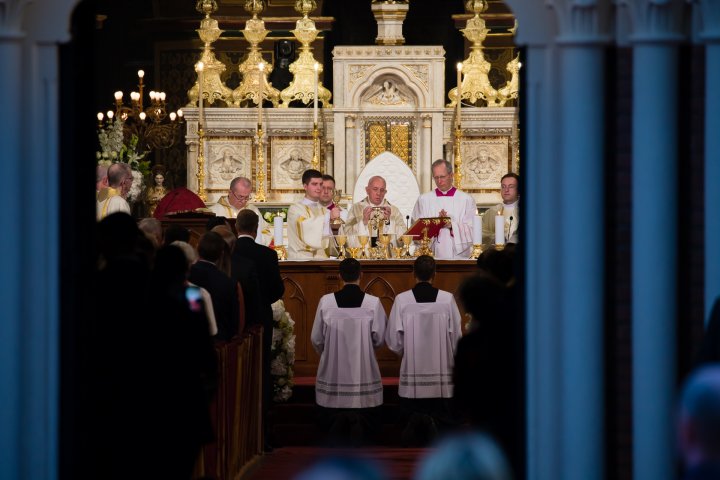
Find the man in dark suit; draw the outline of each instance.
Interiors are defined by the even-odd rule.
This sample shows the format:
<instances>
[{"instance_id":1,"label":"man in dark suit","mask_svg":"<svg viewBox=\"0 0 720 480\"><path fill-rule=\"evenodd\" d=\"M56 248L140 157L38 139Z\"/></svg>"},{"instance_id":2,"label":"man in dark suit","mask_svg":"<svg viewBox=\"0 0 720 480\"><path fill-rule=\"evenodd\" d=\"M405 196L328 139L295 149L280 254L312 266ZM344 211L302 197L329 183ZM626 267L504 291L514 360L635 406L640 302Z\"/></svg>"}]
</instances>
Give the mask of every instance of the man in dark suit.
<instances>
[{"instance_id":1,"label":"man in dark suit","mask_svg":"<svg viewBox=\"0 0 720 480\"><path fill-rule=\"evenodd\" d=\"M258 304L258 313L264 329L263 334L263 410L265 415L272 399L272 382L270 374L271 346L272 342L273 322L272 304L283 297L284 287L280 273L278 257L275 251L265 246L255 242L259 218L257 214L251 210L246 209L240 211L237 216L236 227L238 238L232 255L232 267L233 275L245 265L253 264L259 281ZM268 445L266 433L266 450L270 449ZM267 415L265 416L265 424L267 427ZM247 291L245 297L247 303L248 299ZM248 324L253 320L248 317Z\"/></svg>"},{"instance_id":2,"label":"man in dark suit","mask_svg":"<svg viewBox=\"0 0 720 480\"><path fill-rule=\"evenodd\" d=\"M216 232L207 232L201 239L198 245L199 260L191 267L189 281L205 289L210 293L218 331L216 338L227 342L237 333L239 317L239 306L237 292L237 282L218 269L217 265L223 254L226 244L223 238Z\"/></svg>"}]
</instances>

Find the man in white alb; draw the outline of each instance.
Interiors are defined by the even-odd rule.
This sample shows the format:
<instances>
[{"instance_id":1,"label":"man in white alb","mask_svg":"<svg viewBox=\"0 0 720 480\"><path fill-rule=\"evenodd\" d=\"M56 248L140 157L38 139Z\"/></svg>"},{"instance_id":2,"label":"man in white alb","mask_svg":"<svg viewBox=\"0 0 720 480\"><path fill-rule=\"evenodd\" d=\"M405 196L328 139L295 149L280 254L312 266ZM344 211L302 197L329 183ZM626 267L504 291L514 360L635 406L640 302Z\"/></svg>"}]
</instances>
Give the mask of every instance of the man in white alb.
<instances>
[{"instance_id":1,"label":"man in white alb","mask_svg":"<svg viewBox=\"0 0 720 480\"><path fill-rule=\"evenodd\" d=\"M433 438L430 431L440 425L447 426L451 413L449 401L453 395L452 374L457 343L462 335L460 314L453 294L433 287L432 282L435 275L435 260L430 256L422 255L415 260L413 268L416 285L410 290L401 293L396 296L388 321L385 338L388 348L402 357L398 392L409 419L408 426L403 435L405 442L409 444L425 443ZM417 431L424 422L425 434Z\"/></svg>"},{"instance_id":2,"label":"man in white alb","mask_svg":"<svg viewBox=\"0 0 720 480\"><path fill-rule=\"evenodd\" d=\"M350 258L339 263L339 274L343 282L343 288L337 292L324 295L319 302L311 333L311 343L320 356L316 380L316 403L327 410L322 413L332 417L329 421L335 424L335 433L339 435L351 435L355 437L358 432L350 432L347 423L353 423L362 432L372 425L373 408L383 404L383 389L381 376L374 350L383 344L387 317L379 298L365 293L360 287L361 265L357 260ZM346 409L352 409L349 416Z\"/></svg>"},{"instance_id":3,"label":"man in white alb","mask_svg":"<svg viewBox=\"0 0 720 480\"><path fill-rule=\"evenodd\" d=\"M407 229L405 221L401 213L397 207L389 203L385 198L387 191L386 186L386 182L382 176L374 176L369 179L366 189L367 196L359 202L352 205L349 212L347 221L343 230L346 235L368 235L373 239L371 243L373 246L376 242L377 234L377 229L368 226L375 207L381 207L384 221L389 221L389 224L383 224L382 232L386 234L395 235L396 242Z\"/></svg>"},{"instance_id":4,"label":"man in white alb","mask_svg":"<svg viewBox=\"0 0 720 480\"><path fill-rule=\"evenodd\" d=\"M97 193L96 212L98 221L113 213L120 212L131 214L131 209L126 199L131 188L133 180L131 167L125 163L114 163L107 168L107 177L108 187L102 189Z\"/></svg>"},{"instance_id":5,"label":"man in white alb","mask_svg":"<svg viewBox=\"0 0 720 480\"><path fill-rule=\"evenodd\" d=\"M335 186L335 181L334 177L328 174L323 174L322 178L323 180L323 186L319 202L322 206L331 211L336 207L340 209L340 216L344 221L347 217L347 212L339 205L334 204ZM331 222L331 228L333 235L337 234L341 225L340 223L332 224Z\"/></svg>"},{"instance_id":6,"label":"man in white alb","mask_svg":"<svg viewBox=\"0 0 720 480\"><path fill-rule=\"evenodd\" d=\"M256 242L267 246L273 237L273 235L267 223L263 218L259 210L255 206L248 203L252 193L252 184L250 180L244 177L236 177L231 181L228 194L219 198L218 202L208 208L217 215L225 217L229 219L234 223L240 210L248 209L256 213L259 218Z\"/></svg>"},{"instance_id":7,"label":"man in white alb","mask_svg":"<svg viewBox=\"0 0 720 480\"><path fill-rule=\"evenodd\" d=\"M501 178L501 195L503 202L488 209L483 216L482 237L482 244L494 244L496 239L495 234L495 217L499 214L504 217L504 233L505 243L518 243L519 209L519 176L513 172L509 172Z\"/></svg>"},{"instance_id":8,"label":"man in white alb","mask_svg":"<svg viewBox=\"0 0 720 480\"><path fill-rule=\"evenodd\" d=\"M434 240L432 246L435 257L439 259L464 259L469 258L473 242L472 231L474 217L476 213L476 203L472 197L453 186L453 171L450 162L443 160L436 160L432 165L433 178L437 188L430 192L420 195L414 207L412 216L413 222L420 218L437 217L450 217L451 223L440 230L439 235Z\"/></svg>"},{"instance_id":9,"label":"man in white alb","mask_svg":"<svg viewBox=\"0 0 720 480\"><path fill-rule=\"evenodd\" d=\"M322 174L318 170L310 169L303 173L302 179L305 195L302 200L290 206L287 218L288 242L288 259L319 259L328 258L327 250L331 234L330 220L340 216L340 210L336 207L330 211L319 203L323 186Z\"/></svg>"}]
</instances>

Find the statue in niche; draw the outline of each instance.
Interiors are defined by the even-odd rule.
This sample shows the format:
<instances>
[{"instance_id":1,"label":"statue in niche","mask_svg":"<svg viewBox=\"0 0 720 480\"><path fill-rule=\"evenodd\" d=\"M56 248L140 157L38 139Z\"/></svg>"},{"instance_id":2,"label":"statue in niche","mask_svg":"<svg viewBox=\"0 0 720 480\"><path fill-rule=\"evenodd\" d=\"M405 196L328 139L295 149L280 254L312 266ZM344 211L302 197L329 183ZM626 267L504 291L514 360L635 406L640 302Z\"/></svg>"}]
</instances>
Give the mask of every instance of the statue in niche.
<instances>
[{"instance_id":1,"label":"statue in niche","mask_svg":"<svg viewBox=\"0 0 720 480\"><path fill-rule=\"evenodd\" d=\"M153 216L157 206L162 199L167 193L167 189L164 184L165 180L166 168L162 165L158 164L153 167L151 171L152 173L153 182L152 186L147 189L145 193L148 210L148 216L152 217Z\"/></svg>"},{"instance_id":2,"label":"statue in niche","mask_svg":"<svg viewBox=\"0 0 720 480\"><path fill-rule=\"evenodd\" d=\"M385 105L395 105L404 104L405 100L396 85L391 80L385 80L380 91L375 96L370 102L374 104Z\"/></svg>"}]
</instances>

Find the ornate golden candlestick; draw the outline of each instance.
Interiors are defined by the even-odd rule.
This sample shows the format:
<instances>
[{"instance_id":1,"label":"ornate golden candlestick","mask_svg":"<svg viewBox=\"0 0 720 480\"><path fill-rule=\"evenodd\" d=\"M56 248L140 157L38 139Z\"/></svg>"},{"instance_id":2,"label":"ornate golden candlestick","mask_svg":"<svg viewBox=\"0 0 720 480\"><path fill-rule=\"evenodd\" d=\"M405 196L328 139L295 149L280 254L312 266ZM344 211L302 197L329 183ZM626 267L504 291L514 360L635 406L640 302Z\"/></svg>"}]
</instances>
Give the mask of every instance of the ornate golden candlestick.
<instances>
[{"instance_id":1,"label":"ornate golden candlestick","mask_svg":"<svg viewBox=\"0 0 720 480\"><path fill-rule=\"evenodd\" d=\"M312 135L313 137L313 154L310 166L311 169L320 170L320 146L319 131L317 123L314 123Z\"/></svg>"},{"instance_id":2,"label":"ornate golden candlestick","mask_svg":"<svg viewBox=\"0 0 720 480\"><path fill-rule=\"evenodd\" d=\"M242 78L242 83L232 92L233 106L240 106L242 102L248 100L252 103L256 104L266 98L272 102L273 106L277 107L280 99L280 92L267 81L267 75L272 72L272 65L267 64L264 71L257 67L264 62L258 45L263 41L269 32L264 25L264 21L256 16L264 10L265 6L263 0L246 0L244 9L253 15L247 22L242 34L250 45L248 48L249 52L245 61L238 67Z\"/></svg>"},{"instance_id":3,"label":"ornate golden candlestick","mask_svg":"<svg viewBox=\"0 0 720 480\"><path fill-rule=\"evenodd\" d=\"M318 35L315 23L307 16L317 7L316 0L296 0L295 5L295 10L304 16L296 22L296 29L291 31L301 44L300 52L297 60L290 65L289 70L295 76L289 86L280 93L282 102L279 106L286 109L293 100L300 100L306 105L314 98L315 84L323 70L321 63L315 68L316 61L313 56L310 45ZM325 109L330 106L331 93L319 81L317 97Z\"/></svg>"},{"instance_id":4,"label":"ornate golden candlestick","mask_svg":"<svg viewBox=\"0 0 720 480\"><path fill-rule=\"evenodd\" d=\"M461 188L463 175L461 170L462 164L461 147L462 133L462 129L458 123L455 130L454 158L455 167L454 168L455 172L454 177L454 183L457 188Z\"/></svg>"},{"instance_id":5,"label":"ornate golden candlestick","mask_svg":"<svg viewBox=\"0 0 720 480\"><path fill-rule=\"evenodd\" d=\"M201 21L200 29L196 30L204 44L204 48L200 59L204 65L204 76L199 78L188 92L189 103L187 107L191 107L198 103L199 91L203 96L211 106L218 99L229 105L232 92L222 81L220 76L226 69L225 65L215 57L211 44L217 40L223 31L219 29L217 20L211 18L210 14L215 12L218 8L216 0L198 0L195 9L206 15ZM202 86L198 85L201 80Z\"/></svg>"},{"instance_id":6,"label":"ornate golden candlestick","mask_svg":"<svg viewBox=\"0 0 720 480\"><path fill-rule=\"evenodd\" d=\"M473 244L473 248L472 252L470 256L471 259L477 259L481 255L483 251L482 246L481 244Z\"/></svg>"},{"instance_id":7,"label":"ornate golden candlestick","mask_svg":"<svg viewBox=\"0 0 720 480\"><path fill-rule=\"evenodd\" d=\"M486 28L486 24L479 14L487 10L488 4L486 0L466 0L465 5L466 10L474 13L474 17L467 21L466 27L460 31L472 44L469 56L463 63L464 78L460 92L461 99L466 99L467 103L474 104L481 100L485 101L488 107L503 107L508 100L517 98L519 81L518 74L520 66L519 57L508 63L507 69L512 75L511 80L503 87L497 90L491 85L488 75L491 69L491 65L484 57L482 44L490 30ZM458 101L458 88L454 88L447 94L450 100L449 107L455 106Z\"/></svg>"},{"instance_id":8,"label":"ornate golden candlestick","mask_svg":"<svg viewBox=\"0 0 720 480\"><path fill-rule=\"evenodd\" d=\"M284 245L280 245L280 246L275 245L274 248L277 254L279 260L287 260L287 251Z\"/></svg>"},{"instance_id":9,"label":"ornate golden candlestick","mask_svg":"<svg viewBox=\"0 0 720 480\"><path fill-rule=\"evenodd\" d=\"M264 133L262 128L262 124L258 124L256 142L256 184L257 184L255 196L256 201L261 202L266 201L265 186L265 172L264 149Z\"/></svg>"},{"instance_id":10,"label":"ornate golden candlestick","mask_svg":"<svg viewBox=\"0 0 720 480\"><path fill-rule=\"evenodd\" d=\"M199 123L198 128L198 144L197 167L197 171L196 175L198 183L198 189L197 193L199 198L204 202L207 201L207 196L204 183L205 179L205 170L204 165L205 161L204 146L204 140L205 132L202 123Z\"/></svg>"}]
</instances>

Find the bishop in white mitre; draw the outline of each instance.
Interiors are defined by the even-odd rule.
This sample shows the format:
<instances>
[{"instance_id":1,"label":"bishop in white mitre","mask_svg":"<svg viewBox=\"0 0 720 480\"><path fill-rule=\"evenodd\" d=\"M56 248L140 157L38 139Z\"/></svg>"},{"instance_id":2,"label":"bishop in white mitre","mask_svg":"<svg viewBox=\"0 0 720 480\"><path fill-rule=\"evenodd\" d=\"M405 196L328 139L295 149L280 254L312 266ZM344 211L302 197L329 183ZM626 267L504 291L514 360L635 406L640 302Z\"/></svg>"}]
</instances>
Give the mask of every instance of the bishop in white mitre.
<instances>
[{"instance_id":1,"label":"bishop in white mitre","mask_svg":"<svg viewBox=\"0 0 720 480\"><path fill-rule=\"evenodd\" d=\"M438 236L433 240L432 247L436 259L468 259L471 253L473 241L473 222L476 212L476 205L474 199L469 195L453 186L453 178L452 165L444 160L436 160L432 165L432 172L436 187L433 191L421 195L415 204L412 215L413 221L423 218L434 217L450 217L451 224L441 229Z\"/></svg>"},{"instance_id":2,"label":"bishop in white mitre","mask_svg":"<svg viewBox=\"0 0 720 480\"><path fill-rule=\"evenodd\" d=\"M319 302L311 333L311 343L320 356L316 380L316 402L319 406L327 408L368 408L380 406L383 401L383 389L381 376L374 349L383 345L386 322L386 315L379 298L363 292L359 285L361 270L360 263L354 259L345 259L339 264L340 276L344 283L343 288L337 292L324 295Z\"/></svg>"},{"instance_id":3,"label":"bishop in white mitre","mask_svg":"<svg viewBox=\"0 0 720 480\"><path fill-rule=\"evenodd\" d=\"M329 220L340 217L340 211L336 206L332 211L321 205L320 200L323 187L323 180L322 175L319 171L312 169L304 172L302 180L305 195L302 200L290 206L287 217L288 241L288 259L321 259L328 258L328 252L329 240L332 235Z\"/></svg>"},{"instance_id":4,"label":"bishop in white mitre","mask_svg":"<svg viewBox=\"0 0 720 480\"><path fill-rule=\"evenodd\" d=\"M273 237L269 227L259 210L255 206L248 203L252 192L252 184L250 180L244 177L237 177L232 180L228 191L228 195L220 197L217 203L210 206L209 209L217 215L232 219L234 223L238 213L242 210L247 209L256 213L259 219L256 242L264 245L268 245Z\"/></svg>"}]
</instances>

